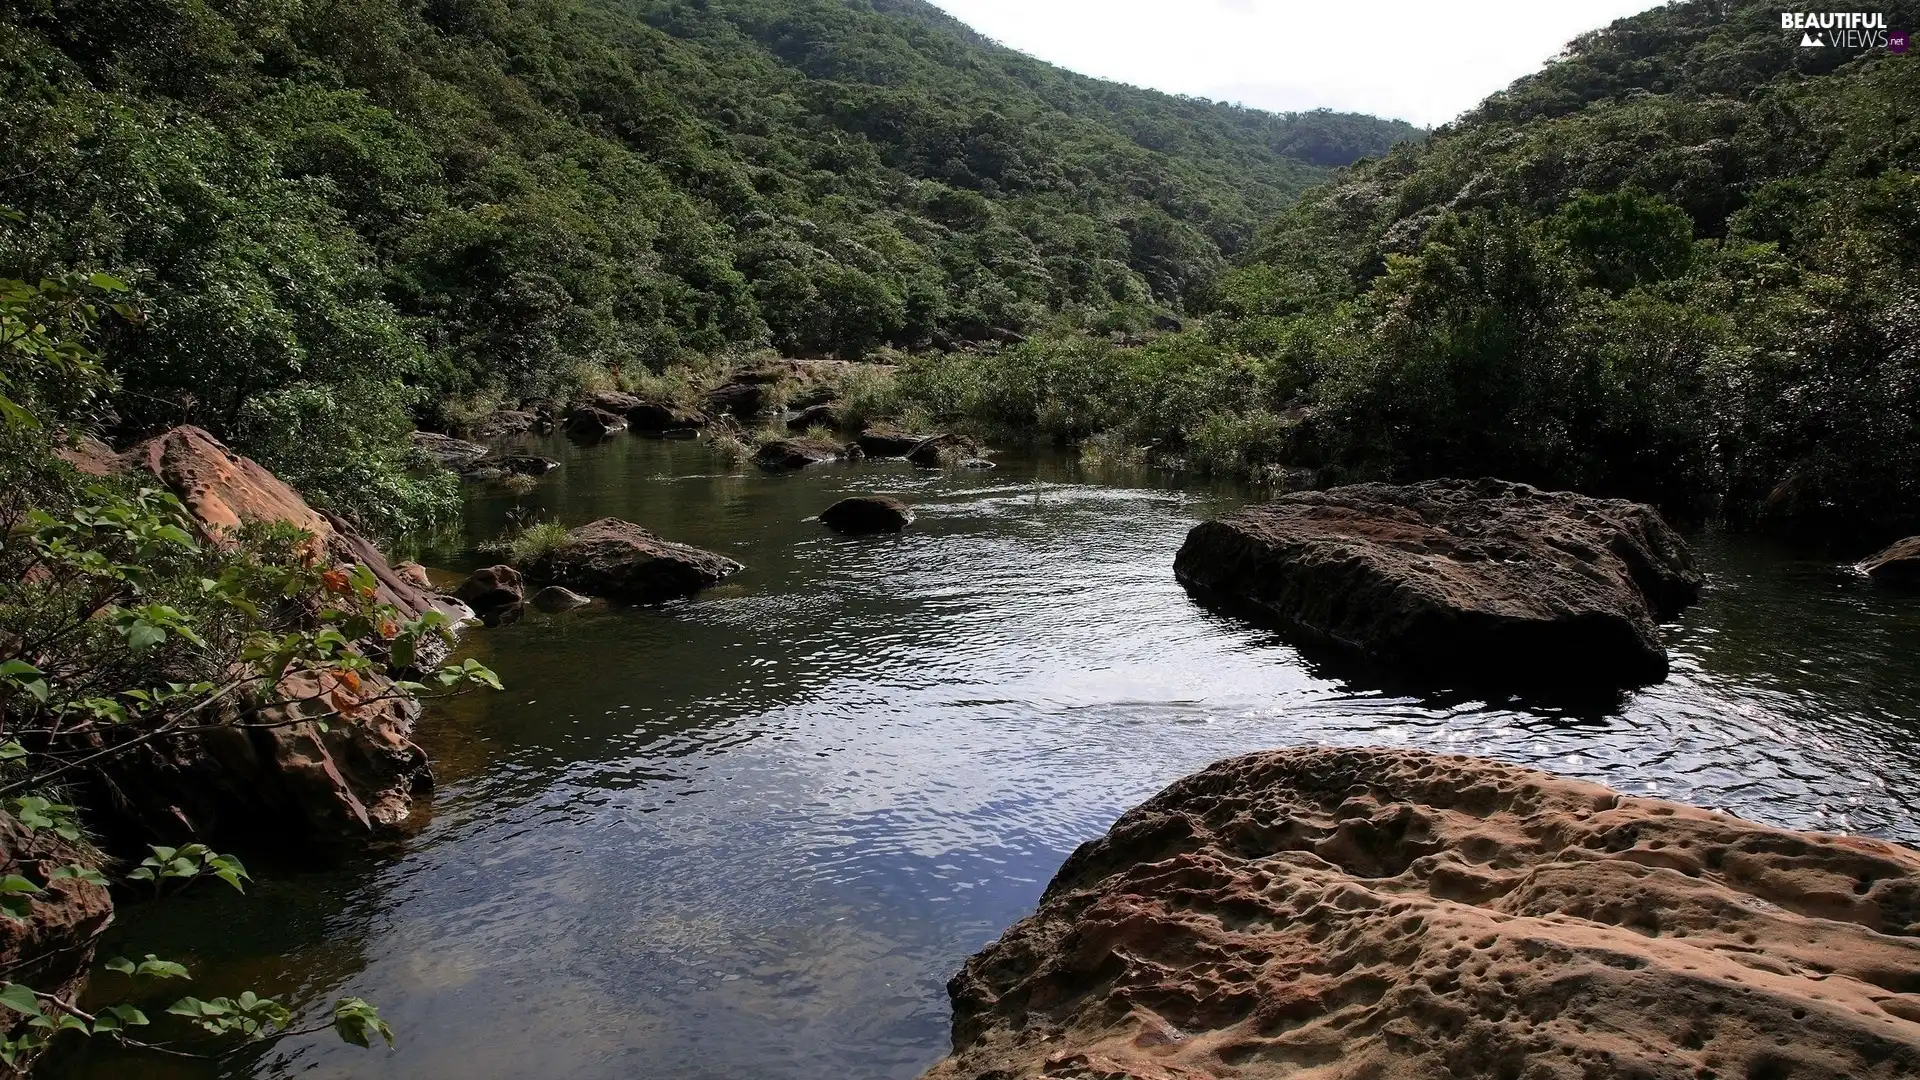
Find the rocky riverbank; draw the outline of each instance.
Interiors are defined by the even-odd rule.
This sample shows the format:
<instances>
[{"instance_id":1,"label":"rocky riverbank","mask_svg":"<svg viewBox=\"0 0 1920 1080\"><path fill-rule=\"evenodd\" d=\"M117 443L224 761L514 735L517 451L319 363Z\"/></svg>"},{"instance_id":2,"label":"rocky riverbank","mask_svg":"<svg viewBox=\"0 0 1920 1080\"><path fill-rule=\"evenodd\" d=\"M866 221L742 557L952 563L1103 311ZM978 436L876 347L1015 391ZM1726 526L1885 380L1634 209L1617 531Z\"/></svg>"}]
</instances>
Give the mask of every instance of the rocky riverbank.
<instances>
[{"instance_id":1,"label":"rocky riverbank","mask_svg":"<svg viewBox=\"0 0 1920 1080\"><path fill-rule=\"evenodd\" d=\"M974 957L951 982L954 1051L925 1080L1037 1077L1163 1080L1305 1076L1334 1080L1439 1076L1667 1079L1920 1076L1920 852L1858 837L1793 832L1492 761L1399 750L1300 748L1229 759L1174 784L1072 854L1046 890L1038 910Z\"/></svg>"}]
</instances>

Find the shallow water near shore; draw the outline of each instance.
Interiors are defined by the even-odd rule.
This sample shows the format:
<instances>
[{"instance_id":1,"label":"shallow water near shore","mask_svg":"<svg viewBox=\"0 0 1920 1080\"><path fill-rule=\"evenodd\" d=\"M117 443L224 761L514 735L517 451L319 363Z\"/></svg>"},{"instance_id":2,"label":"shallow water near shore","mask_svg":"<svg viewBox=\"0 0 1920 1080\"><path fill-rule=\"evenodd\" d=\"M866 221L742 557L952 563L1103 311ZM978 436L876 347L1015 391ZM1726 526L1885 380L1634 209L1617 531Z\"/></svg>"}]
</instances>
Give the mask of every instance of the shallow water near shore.
<instances>
[{"instance_id":1,"label":"shallow water near shore","mask_svg":"<svg viewBox=\"0 0 1920 1080\"><path fill-rule=\"evenodd\" d=\"M1401 696L1338 682L1266 631L1194 606L1172 578L1171 561L1188 527L1249 497L1148 471L1101 473L1062 458L1009 456L998 471L928 472L890 461L778 475L724 469L701 444L621 437L598 447L528 444L565 464L524 500L475 487L463 535L425 560L455 572L493 561L474 550L518 511L578 524L610 514L741 560L749 569L698 600L649 610L594 606L471 636L464 647L499 671L509 689L436 707L419 731L441 781L426 829L402 847L326 873L261 873L246 898L213 888L123 915L112 951L156 952L189 963L201 997L253 987L318 1016L348 993L377 1002L400 1036L397 1050L361 1051L320 1034L222 1065L92 1055L58 1070L71 1077L715 1078L908 1080L947 1049L945 981L966 957L1028 911L1067 852L1163 785L1215 759L1250 750L1309 743L1406 745L1495 757L1778 823L1920 842L1920 600L1877 593L1861 578L1745 538L1695 537L1710 590L1670 631L1673 676L1612 706L1580 710ZM915 505L920 520L901 537L840 539L808 518L847 493L894 494Z\"/></svg>"}]
</instances>

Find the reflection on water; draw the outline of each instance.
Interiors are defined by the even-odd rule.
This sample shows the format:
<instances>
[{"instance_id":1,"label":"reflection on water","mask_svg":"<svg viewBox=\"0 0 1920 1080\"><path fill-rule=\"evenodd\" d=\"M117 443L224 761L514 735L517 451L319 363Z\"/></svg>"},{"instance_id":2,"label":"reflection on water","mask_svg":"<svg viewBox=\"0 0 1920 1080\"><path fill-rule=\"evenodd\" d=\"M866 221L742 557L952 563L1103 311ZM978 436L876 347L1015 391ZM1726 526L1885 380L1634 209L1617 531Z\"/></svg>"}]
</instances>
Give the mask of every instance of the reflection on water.
<instances>
[{"instance_id":1,"label":"reflection on water","mask_svg":"<svg viewBox=\"0 0 1920 1080\"><path fill-rule=\"evenodd\" d=\"M1147 473L1094 484L1061 460L1017 461L993 473L926 473L888 462L780 476L720 471L699 445L622 439L597 448L541 447L566 462L529 503L572 524L611 514L742 560L749 570L696 602L643 610L593 607L477 635L468 646L505 676L510 690L438 709L421 733L442 777L431 826L403 851L339 871L265 880L250 899L206 893L126 918L129 946L193 959L205 993L267 988L318 1011L344 992L375 999L401 1034L397 1051L365 1053L318 1036L230 1066L228 1076L911 1078L946 1048L945 980L971 952L1028 911L1065 853L1172 779L1229 753L1297 743L1402 744L1489 755L1788 824L1919 840L1920 603L1883 596L1833 570L1718 537L1699 541L1711 591L1672 633L1676 661L1671 679L1594 715L1348 690L1267 633L1194 607L1171 578L1171 557L1193 521L1232 506L1234 492L1171 487ZM919 523L900 537L843 540L807 520L842 494L898 494L918 507ZM482 494L471 507L467 543L497 534L514 502ZM218 1069L146 1063L139 1075L206 1077ZM125 1060L76 1064L75 1075L128 1075ZM487 561L468 549L429 558L452 570Z\"/></svg>"}]
</instances>

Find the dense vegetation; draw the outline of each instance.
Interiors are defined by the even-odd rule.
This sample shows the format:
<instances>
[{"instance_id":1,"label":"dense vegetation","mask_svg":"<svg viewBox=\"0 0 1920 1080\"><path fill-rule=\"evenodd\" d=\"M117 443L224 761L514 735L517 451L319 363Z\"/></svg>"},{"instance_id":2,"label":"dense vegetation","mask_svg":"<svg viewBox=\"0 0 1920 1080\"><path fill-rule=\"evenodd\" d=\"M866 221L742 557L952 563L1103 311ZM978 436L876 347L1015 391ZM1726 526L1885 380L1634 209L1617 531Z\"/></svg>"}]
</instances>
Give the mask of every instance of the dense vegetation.
<instances>
[{"instance_id":1,"label":"dense vegetation","mask_svg":"<svg viewBox=\"0 0 1920 1080\"><path fill-rule=\"evenodd\" d=\"M1879 50L1801 49L1771 4L1692 0L1620 21L1571 43L1562 57L1423 141L1354 167L1277 216L1238 267L1217 281L1200 324L1133 349L1089 334L1063 334L996 355L922 360L904 367L896 390L922 409L1085 440L1105 452L1146 447L1208 469L1297 483L1482 474L1652 500L1678 515L1819 532L1861 548L1887 534L1920 530L1920 253L1920 60ZM1893 28L1920 22L1910 5L1887 12Z\"/></svg>"},{"instance_id":2,"label":"dense vegetation","mask_svg":"<svg viewBox=\"0 0 1920 1080\"><path fill-rule=\"evenodd\" d=\"M1122 87L1066 73L985 41L920 0L283 0L133 0L0 1L0 204L23 215L0 231L0 275L30 280L77 268L118 274L140 295L147 323L111 330L102 350L120 383L93 420L126 436L185 421L205 425L277 469L306 493L387 532L450 506L446 484L407 479L403 433L452 393L543 398L619 374L764 345L793 354L862 355L881 345L912 347L1019 331L1064 308L1176 309L1197 299L1262 221L1334 166L1416 133L1406 125L1328 112L1278 116Z\"/></svg>"}]
</instances>

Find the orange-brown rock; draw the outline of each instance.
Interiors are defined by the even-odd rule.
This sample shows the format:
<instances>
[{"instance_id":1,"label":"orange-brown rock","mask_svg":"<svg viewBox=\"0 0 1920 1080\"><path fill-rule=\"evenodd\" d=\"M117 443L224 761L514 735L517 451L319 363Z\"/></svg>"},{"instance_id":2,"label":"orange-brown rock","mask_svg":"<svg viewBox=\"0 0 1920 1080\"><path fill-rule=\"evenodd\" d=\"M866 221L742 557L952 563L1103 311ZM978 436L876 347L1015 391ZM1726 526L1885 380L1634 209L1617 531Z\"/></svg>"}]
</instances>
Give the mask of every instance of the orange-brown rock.
<instances>
[{"instance_id":1,"label":"orange-brown rock","mask_svg":"<svg viewBox=\"0 0 1920 1080\"><path fill-rule=\"evenodd\" d=\"M0 978L29 985L70 1001L84 985L94 957L96 940L113 918L113 905L107 888L75 879L49 880L51 872L71 862L97 867L98 857L56 837L50 828L30 832L11 815L0 814L0 873L17 874L45 887L28 898L25 918L0 917ZM6 1010L0 1023L0 1034L16 1036L25 1032L28 1017ZM0 1079L23 1075L32 1055L24 1055L10 1064L0 1062Z\"/></svg>"},{"instance_id":2,"label":"orange-brown rock","mask_svg":"<svg viewBox=\"0 0 1920 1080\"><path fill-rule=\"evenodd\" d=\"M160 479L178 498L211 539L222 539L245 523L283 522L310 533L324 545L332 536L331 524L292 488L259 464L234 452L204 429L184 425L143 442L128 452L128 459Z\"/></svg>"},{"instance_id":3,"label":"orange-brown rock","mask_svg":"<svg viewBox=\"0 0 1920 1080\"><path fill-rule=\"evenodd\" d=\"M1436 1077L1675 1080L1920 1077L1920 853L1873 839L1794 832L1490 761L1390 749L1293 749L1229 759L1176 783L1070 856L1035 912L970 960L948 986L954 1004L953 1054L926 1074L928 1080L1009 1078L1415 1080Z\"/></svg>"}]
</instances>

